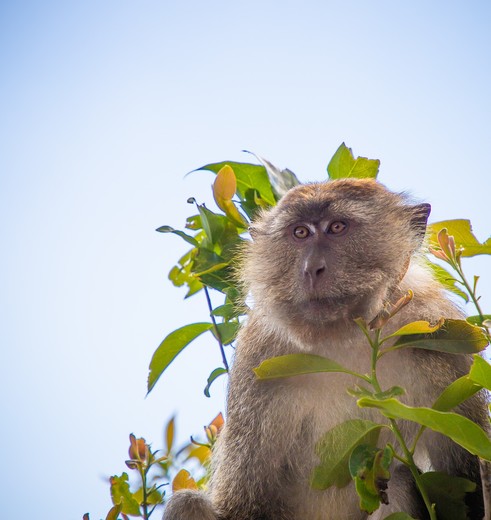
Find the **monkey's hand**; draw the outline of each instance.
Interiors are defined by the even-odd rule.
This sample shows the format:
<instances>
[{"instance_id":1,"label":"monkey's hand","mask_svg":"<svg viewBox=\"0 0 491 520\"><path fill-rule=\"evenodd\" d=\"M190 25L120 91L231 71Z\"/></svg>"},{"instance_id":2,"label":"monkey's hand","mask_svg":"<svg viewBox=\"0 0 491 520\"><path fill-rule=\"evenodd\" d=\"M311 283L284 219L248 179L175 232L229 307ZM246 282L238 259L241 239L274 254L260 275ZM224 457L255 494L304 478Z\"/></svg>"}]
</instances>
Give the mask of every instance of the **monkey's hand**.
<instances>
[{"instance_id":1,"label":"monkey's hand","mask_svg":"<svg viewBox=\"0 0 491 520\"><path fill-rule=\"evenodd\" d=\"M204 492L191 490L183 490L175 492L166 506L165 511L163 516L163 520L217 520L217 516L209 499Z\"/></svg>"}]
</instances>

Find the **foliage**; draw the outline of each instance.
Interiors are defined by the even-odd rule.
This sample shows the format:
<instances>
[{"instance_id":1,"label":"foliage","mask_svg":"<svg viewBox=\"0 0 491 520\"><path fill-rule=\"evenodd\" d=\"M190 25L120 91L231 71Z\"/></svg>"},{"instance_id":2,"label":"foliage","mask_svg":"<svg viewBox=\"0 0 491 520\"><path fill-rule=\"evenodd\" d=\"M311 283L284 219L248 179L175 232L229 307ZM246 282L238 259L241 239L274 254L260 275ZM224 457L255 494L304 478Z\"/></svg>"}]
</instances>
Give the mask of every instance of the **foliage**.
<instances>
[{"instance_id":1,"label":"foliage","mask_svg":"<svg viewBox=\"0 0 491 520\"><path fill-rule=\"evenodd\" d=\"M179 448L175 445L175 419L171 417L165 428L165 449L153 451L150 445L142 438L136 438L132 433L130 436L129 459L125 461L127 468L132 471L131 478L125 471L119 476L112 476L109 480L111 497L113 504L107 515L105 520L116 520L120 518L127 520L130 516L148 520L154 512L163 506L167 495L165 487L170 485L173 492L182 489L205 489L208 478L208 467L212 448L224 423L222 415L218 414L209 425L204 428L206 437L206 442L199 442L191 438L190 442ZM193 478L188 470L184 466L193 463L199 478ZM89 515L85 514L83 520L89 520Z\"/></svg>"},{"instance_id":2,"label":"foliage","mask_svg":"<svg viewBox=\"0 0 491 520\"><path fill-rule=\"evenodd\" d=\"M406 464L412 473L432 519L466 519L464 496L473 489L473 483L442 474L432 473L420 474L413 459L417 441L426 427L442 433L484 460L491 461L491 441L481 427L451 410L483 388L491 389L491 365L477 354L489 344L491 316L483 313L477 293L478 276L470 284L462 270L462 257L491 253L491 238L482 244L475 238L468 220L452 220L429 225L428 233L428 264L447 290L475 305L476 314L466 320L443 320L434 326L422 321L407 324L393 334L384 335L384 326L413 298L410 292L385 313L370 323L356 320L367 339L367 347L372 350L371 374L359 374L327 358L305 354L294 354L266 360L254 372L259 379L281 378L316 372L344 372L355 376L364 385L348 389L360 408L371 408L380 412L380 422L361 420L347 421L326 432L316 447L320 463L312 472L312 486L321 490L333 485L343 487L353 480L360 499L360 508L371 513L387 500L385 489L390 478L389 465L394 458ZM166 336L152 357L148 380L149 393L174 359L200 335L211 332L220 350L223 363L208 376L204 392L209 397L212 383L227 372L235 338L246 310L241 292L233 273L242 244L248 239L248 227L257 212L275 205L287 190L300 182L290 170L280 170L265 159L256 156L261 165L228 161L204 165L196 171L214 172L213 196L218 209L213 211L192 199L187 200L196 209L186 222L184 231L165 225L156 230L178 236L191 246L168 275L175 287L186 287L186 298L203 293L209 312L209 321L184 325ZM135 491L131 491L128 474L110 478L113 505L106 518L149 517L155 508L164 503L167 495L161 488L172 481L172 489L206 487L206 468L212 446L223 423L220 415L206 429L207 443L192 442L177 450L173 445L174 419L168 422L166 448L163 455L153 452L144 440L130 436L130 459L126 464L138 477ZM377 376L377 361L395 350L410 347L444 352L474 354L474 363L469 374L452 383L430 408L409 407L397 399L405 390L399 387L381 388ZM380 161L355 156L343 142L327 167L329 178L362 177L377 178ZM399 426L400 420L416 422L420 428L416 441L409 447ZM381 448L376 445L380 429L390 429L398 443ZM204 469L196 481L182 465L193 456ZM386 520L411 520L405 512L391 514ZM211 291L222 298L218 306L212 304Z\"/></svg>"}]
</instances>

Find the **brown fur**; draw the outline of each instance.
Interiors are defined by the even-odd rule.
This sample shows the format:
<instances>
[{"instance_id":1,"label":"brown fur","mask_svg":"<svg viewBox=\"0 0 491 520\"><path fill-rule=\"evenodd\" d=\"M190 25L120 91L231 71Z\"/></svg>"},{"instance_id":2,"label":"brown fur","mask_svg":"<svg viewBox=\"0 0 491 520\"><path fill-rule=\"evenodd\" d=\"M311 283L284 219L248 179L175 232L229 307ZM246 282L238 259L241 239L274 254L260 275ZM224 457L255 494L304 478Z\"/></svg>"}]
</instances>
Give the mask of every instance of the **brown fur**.
<instances>
[{"instance_id":1,"label":"brown fur","mask_svg":"<svg viewBox=\"0 0 491 520\"><path fill-rule=\"evenodd\" d=\"M414 291L414 300L390 321L383 333L388 333L411 321L424 320L435 322L441 317L460 318L462 314L417 259L430 206L409 204L405 199L372 180L340 180L326 183L299 186L289 191L276 207L262 214L254 223L251 233L253 239L244 252L240 273L246 292L252 299L251 309L240 333L229 384L226 424L215 449L209 494L218 520L330 520L364 519L353 486L317 491L309 486L309 476L318 461L313 448L324 432L347 419L363 417L380 420L375 412L357 408L355 400L345 392L358 381L346 374L315 374L274 381L257 381L252 370L264 360L282 354L302 352L326 356L361 374L370 370L370 349L365 338L352 319L362 316L369 322L390 302L394 302L409 289ZM403 348L383 357L377 367L382 388L398 385L408 390L403 400L410 405L430 406L445 387L469 370L470 357ZM416 454L419 463L479 481L478 461L445 438L426 431ZM395 470L389 486L389 504L375 514L381 519L393 511L404 511L424 519L420 501L404 468ZM187 498L177 493L163 518L167 520L201 520L210 518L209 502L196 513L196 494ZM477 396L463 404L459 411L483 426L487 425L486 410L482 397ZM336 237L322 232L334 221L348 222L347 232ZM307 243L293 237L293 229L301 224L315 231ZM405 435L412 437L417 427L408 423L403 425ZM477 493L474 518L482 512L482 501Z\"/></svg>"}]
</instances>

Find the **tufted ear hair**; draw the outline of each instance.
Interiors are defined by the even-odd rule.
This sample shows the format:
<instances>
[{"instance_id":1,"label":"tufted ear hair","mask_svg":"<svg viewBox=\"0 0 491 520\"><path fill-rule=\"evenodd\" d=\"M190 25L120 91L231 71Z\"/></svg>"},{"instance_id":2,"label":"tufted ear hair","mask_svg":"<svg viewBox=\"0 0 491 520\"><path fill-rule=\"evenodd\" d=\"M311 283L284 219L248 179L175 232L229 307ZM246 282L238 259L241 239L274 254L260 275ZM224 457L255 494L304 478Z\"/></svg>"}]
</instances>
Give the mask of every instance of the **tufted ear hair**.
<instances>
[{"instance_id":1,"label":"tufted ear hair","mask_svg":"<svg viewBox=\"0 0 491 520\"><path fill-rule=\"evenodd\" d=\"M422 241L424 237L426 231L427 221L431 211L431 205L427 203L424 203L416 205L410 207L411 215L410 222L411 228L414 232L417 238Z\"/></svg>"}]
</instances>

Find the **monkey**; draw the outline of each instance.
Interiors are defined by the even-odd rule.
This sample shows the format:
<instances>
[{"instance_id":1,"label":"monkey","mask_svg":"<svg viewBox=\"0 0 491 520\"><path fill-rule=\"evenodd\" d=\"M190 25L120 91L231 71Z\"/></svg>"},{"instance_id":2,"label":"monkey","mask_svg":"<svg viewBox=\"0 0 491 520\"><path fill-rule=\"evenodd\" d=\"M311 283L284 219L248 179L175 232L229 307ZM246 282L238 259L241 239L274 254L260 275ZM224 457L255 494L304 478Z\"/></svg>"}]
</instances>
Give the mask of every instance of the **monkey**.
<instances>
[{"instance_id":1,"label":"monkey","mask_svg":"<svg viewBox=\"0 0 491 520\"><path fill-rule=\"evenodd\" d=\"M411 289L414 299L388 322L383 333L392 333L405 324L421 319L435 324L441 317L461 319L465 316L425 265L423 251L430 204L413 202L404 194L393 193L375 179L342 179L296 186L287 192L274 207L263 211L253 221L238 271L243 287L251 302L245 323L239 332L229 380L226 423L213 451L211 477L207 493L187 490L174 493L166 507L163 520L361 520L369 517L362 511L353 485L317 490L310 485L311 470L319 463L314 447L325 432L344 421L355 418L381 420L372 409L361 409L345 390L356 383L353 376L343 373L318 373L273 380L258 380L252 370L268 358L293 353L307 353L325 356L360 374L369 373L371 350L355 319L360 317L369 322ZM376 368L382 387L402 386L407 393L399 398L410 406L431 406L446 386L469 371L471 356L404 347L381 357ZM427 428L418 442L414 458L419 466L467 478L477 483L477 492L468 495L469 518L476 520L484 516L478 459L446 437ZM393 466L387 490L388 504L384 504L370 517L379 520L394 512L404 512L420 520L429 518L407 466ZM485 396L478 393L456 409L487 430L489 424ZM418 425L403 421L401 425L407 438L415 438Z\"/></svg>"}]
</instances>

